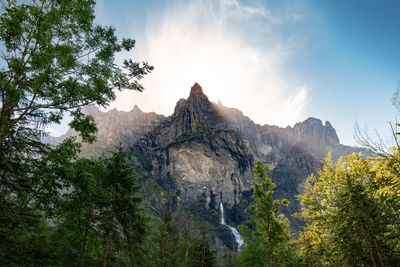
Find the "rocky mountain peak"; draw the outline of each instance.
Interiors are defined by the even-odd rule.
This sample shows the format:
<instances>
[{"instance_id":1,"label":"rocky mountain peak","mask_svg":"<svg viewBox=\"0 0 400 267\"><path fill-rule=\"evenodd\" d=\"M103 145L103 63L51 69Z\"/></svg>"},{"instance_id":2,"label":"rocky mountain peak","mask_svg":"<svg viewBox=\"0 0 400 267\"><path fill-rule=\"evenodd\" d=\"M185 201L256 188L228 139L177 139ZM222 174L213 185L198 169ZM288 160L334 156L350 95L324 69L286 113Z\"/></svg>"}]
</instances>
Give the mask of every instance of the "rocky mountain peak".
<instances>
[{"instance_id":1,"label":"rocky mountain peak","mask_svg":"<svg viewBox=\"0 0 400 267\"><path fill-rule=\"evenodd\" d=\"M132 110L134 113L143 113L143 111L136 105L135 104Z\"/></svg>"},{"instance_id":2,"label":"rocky mountain peak","mask_svg":"<svg viewBox=\"0 0 400 267\"><path fill-rule=\"evenodd\" d=\"M308 127L323 127L323 124L321 120L313 117L310 117L308 118L304 121L301 123L299 124L303 124L307 126Z\"/></svg>"},{"instance_id":3,"label":"rocky mountain peak","mask_svg":"<svg viewBox=\"0 0 400 267\"><path fill-rule=\"evenodd\" d=\"M329 128L333 128L333 127L329 121L326 121L325 123L325 127Z\"/></svg>"},{"instance_id":4,"label":"rocky mountain peak","mask_svg":"<svg viewBox=\"0 0 400 267\"><path fill-rule=\"evenodd\" d=\"M195 83L191 88L190 94L188 100L204 100L208 101L208 97L204 94L202 87L197 83Z\"/></svg>"},{"instance_id":5,"label":"rocky mountain peak","mask_svg":"<svg viewBox=\"0 0 400 267\"><path fill-rule=\"evenodd\" d=\"M191 88L189 97L186 99L182 98L178 101L176 105L174 114L176 115L186 111L190 110L193 112L198 112L205 111L209 109L211 105L211 103L208 98L204 93L202 87L197 83L195 83Z\"/></svg>"},{"instance_id":6,"label":"rocky mountain peak","mask_svg":"<svg viewBox=\"0 0 400 267\"><path fill-rule=\"evenodd\" d=\"M305 120L304 122L298 123L293 128L298 138L302 139L306 139L308 143L313 145L317 147L316 142L318 142L321 148L328 146L326 145L334 146L339 145L340 142L335 130L332 126L329 121L325 121L325 126L320 119L312 118L312 117Z\"/></svg>"},{"instance_id":7,"label":"rocky mountain peak","mask_svg":"<svg viewBox=\"0 0 400 267\"><path fill-rule=\"evenodd\" d=\"M216 128L217 124L221 122L223 119L220 113L216 108L214 103L210 102L208 98L205 94L201 86L196 82L191 88L189 96L187 99L181 99L177 102L174 113L167 120L163 125L164 128L168 128L168 134L163 134L170 140L184 134L189 134L201 131L207 131Z\"/></svg>"},{"instance_id":8,"label":"rocky mountain peak","mask_svg":"<svg viewBox=\"0 0 400 267\"><path fill-rule=\"evenodd\" d=\"M99 108L92 104L90 105L85 106L82 108L82 112L87 115L91 115L95 117L97 116L95 115L98 115L102 113L99 109Z\"/></svg>"},{"instance_id":9,"label":"rocky mountain peak","mask_svg":"<svg viewBox=\"0 0 400 267\"><path fill-rule=\"evenodd\" d=\"M186 99L180 99L177 103L173 116L178 117L183 117L187 116L191 123L195 121L199 122L204 119L209 115L214 112L212 109L212 104L204 93L202 88L197 82L192 86L189 97L185 100Z\"/></svg>"}]
</instances>

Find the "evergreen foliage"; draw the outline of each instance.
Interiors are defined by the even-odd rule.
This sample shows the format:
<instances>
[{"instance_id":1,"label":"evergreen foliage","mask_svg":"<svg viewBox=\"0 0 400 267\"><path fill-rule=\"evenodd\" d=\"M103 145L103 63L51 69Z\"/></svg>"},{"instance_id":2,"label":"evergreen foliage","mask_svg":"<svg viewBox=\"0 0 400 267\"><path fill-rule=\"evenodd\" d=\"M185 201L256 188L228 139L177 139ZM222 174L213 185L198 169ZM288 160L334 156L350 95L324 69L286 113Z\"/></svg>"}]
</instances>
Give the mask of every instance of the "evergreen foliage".
<instances>
[{"instance_id":1,"label":"evergreen foliage","mask_svg":"<svg viewBox=\"0 0 400 267\"><path fill-rule=\"evenodd\" d=\"M175 212L172 215L168 208L166 208L163 213L160 220L156 224L155 230L152 234L152 247L150 250L152 255L151 257L154 261L152 266L160 266L164 267L181 265L185 267L194 267L198 266L209 267L216 266L216 257L215 252L211 249L207 235L206 236L207 230L193 221L188 215L181 212Z\"/></svg>"},{"instance_id":2,"label":"evergreen foliage","mask_svg":"<svg viewBox=\"0 0 400 267\"><path fill-rule=\"evenodd\" d=\"M398 179L398 169L392 165L394 160L390 158L362 159L361 155L352 154L338 160L335 165L332 161L330 155L326 158L323 169L319 171L317 176L312 174L306 182L304 195L300 196L301 202L304 206L300 216L306 221L306 226L300 234L301 251L304 258L310 265L381 266L393 266L400 261L399 240L400 233L398 201L399 197L398 188L392 187L392 181Z\"/></svg>"},{"instance_id":3,"label":"evergreen foliage","mask_svg":"<svg viewBox=\"0 0 400 267\"><path fill-rule=\"evenodd\" d=\"M239 262L241 266L290 266L297 265L298 261L296 253L296 243L291 239L291 235L289 231L289 222L280 212L279 205L287 205L290 203L286 200L273 200L273 189L275 185L266 174L268 167L257 161L254 168L253 173L258 182L254 183L254 188L253 197L256 204L250 207L250 211L254 214L250 220L254 230L254 232L245 226L240 226L239 229L243 235L245 245L241 248L239 256Z\"/></svg>"}]
</instances>

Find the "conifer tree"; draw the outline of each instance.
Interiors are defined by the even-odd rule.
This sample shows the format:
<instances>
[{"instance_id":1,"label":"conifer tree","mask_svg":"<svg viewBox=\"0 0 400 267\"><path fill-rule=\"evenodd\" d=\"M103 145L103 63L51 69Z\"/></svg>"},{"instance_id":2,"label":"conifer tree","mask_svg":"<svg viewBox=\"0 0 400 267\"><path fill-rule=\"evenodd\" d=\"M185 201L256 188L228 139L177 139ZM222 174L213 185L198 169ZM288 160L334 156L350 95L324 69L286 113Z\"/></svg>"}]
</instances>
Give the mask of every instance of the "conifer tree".
<instances>
[{"instance_id":1,"label":"conifer tree","mask_svg":"<svg viewBox=\"0 0 400 267\"><path fill-rule=\"evenodd\" d=\"M239 261L242 266L266 266L297 265L298 261L295 249L295 244L291 239L291 235L289 231L289 222L280 211L279 206L284 205L286 206L290 203L286 200L273 200L273 188L276 186L266 174L268 167L257 161L254 168L253 173L257 181L254 185L253 197L256 204L250 207L250 211L254 214L250 220L254 231L240 225L238 229L242 232L245 242L244 246L240 249Z\"/></svg>"},{"instance_id":2,"label":"conifer tree","mask_svg":"<svg viewBox=\"0 0 400 267\"><path fill-rule=\"evenodd\" d=\"M306 226L300 234L300 238L302 254L306 261L314 265L332 265L353 266L357 265L378 266L387 266L394 265L399 259L399 234L398 207L393 200L392 196L396 196L396 189L385 196L386 189L382 183L385 178L392 175L385 164L386 160L381 158L373 159L362 159L361 155L351 154L339 160L335 165L332 161L330 155L326 158L323 169L319 171L317 175L311 175L307 180L304 194L300 196L301 202L304 206L300 216L305 220Z\"/></svg>"}]
</instances>

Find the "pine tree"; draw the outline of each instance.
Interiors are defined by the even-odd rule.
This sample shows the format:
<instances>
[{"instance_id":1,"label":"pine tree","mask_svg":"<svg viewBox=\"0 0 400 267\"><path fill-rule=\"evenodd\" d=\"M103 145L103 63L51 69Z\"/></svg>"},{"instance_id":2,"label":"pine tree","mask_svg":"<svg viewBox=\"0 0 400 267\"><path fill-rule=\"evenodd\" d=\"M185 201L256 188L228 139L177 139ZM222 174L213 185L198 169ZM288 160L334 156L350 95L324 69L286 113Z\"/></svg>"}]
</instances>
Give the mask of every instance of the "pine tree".
<instances>
[{"instance_id":1,"label":"pine tree","mask_svg":"<svg viewBox=\"0 0 400 267\"><path fill-rule=\"evenodd\" d=\"M289 231L289 222L280 212L279 205L289 205L288 200L273 200L273 189L275 185L266 174L268 167L263 165L260 161L257 161L254 168L253 173L258 181L254 185L253 197L255 202L255 206L251 206L250 211L254 214L251 219L251 223L255 231L253 231L241 225L239 229L244 236L245 244L240 251L239 260L240 264L244 266L271 266L292 265L298 264L298 260L295 251L295 244L291 239L291 235Z\"/></svg>"},{"instance_id":2,"label":"pine tree","mask_svg":"<svg viewBox=\"0 0 400 267\"><path fill-rule=\"evenodd\" d=\"M306 182L304 195L300 196L301 202L304 206L300 216L306 221L306 226L300 234L300 239L302 246L302 253L307 262L317 265L341 265L352 266L356 265L383 266L393 265L399 258L398 241L399 232L398 223L396 217L400 214L393 209L394 203L380 193L382 186L379 178L382 172L387 173L381 162L384 159L362 159L361 155L352 154L345 157L334 164L329 155L325 161L323 169L319 171L317 176L311 175Z\"/></svg>"}]
</instances>

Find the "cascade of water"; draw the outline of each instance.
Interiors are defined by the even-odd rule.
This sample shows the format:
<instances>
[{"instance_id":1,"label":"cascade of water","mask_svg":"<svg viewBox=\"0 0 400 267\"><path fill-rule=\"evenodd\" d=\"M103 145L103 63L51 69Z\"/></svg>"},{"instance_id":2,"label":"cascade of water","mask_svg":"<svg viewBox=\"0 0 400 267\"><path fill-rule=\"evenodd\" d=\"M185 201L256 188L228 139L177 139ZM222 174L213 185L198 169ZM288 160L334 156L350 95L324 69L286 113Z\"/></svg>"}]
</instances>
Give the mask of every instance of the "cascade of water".
<instances>
[{"instance_id":1,"label":"cascade of water","mask_svg":"<svg viewBox=\"0 0 400 267\"><path fill-rule=\"evenodd\" d=\"M226 224L225 222L224 215L224 208L222 202L220 202L221 221L222 226L223 225L226 225L231 231L235 238L236 243L238 244L238 248L240 248L243 244L244 243L243 239L242 239L240 234L237 230L237 229L231 226Z\"/></svg>"},{"instance_id":2,"label":"cascade of water","mask_svg":"<svg viewBox=\"0 0 400 267\"><path fill-rule=\"evenodd\" d=\"M224 208L222 202L220 202L220 206L221 218L221 223L222 225L226 225L224 217Z\"/></svg>"}]
</instances>

